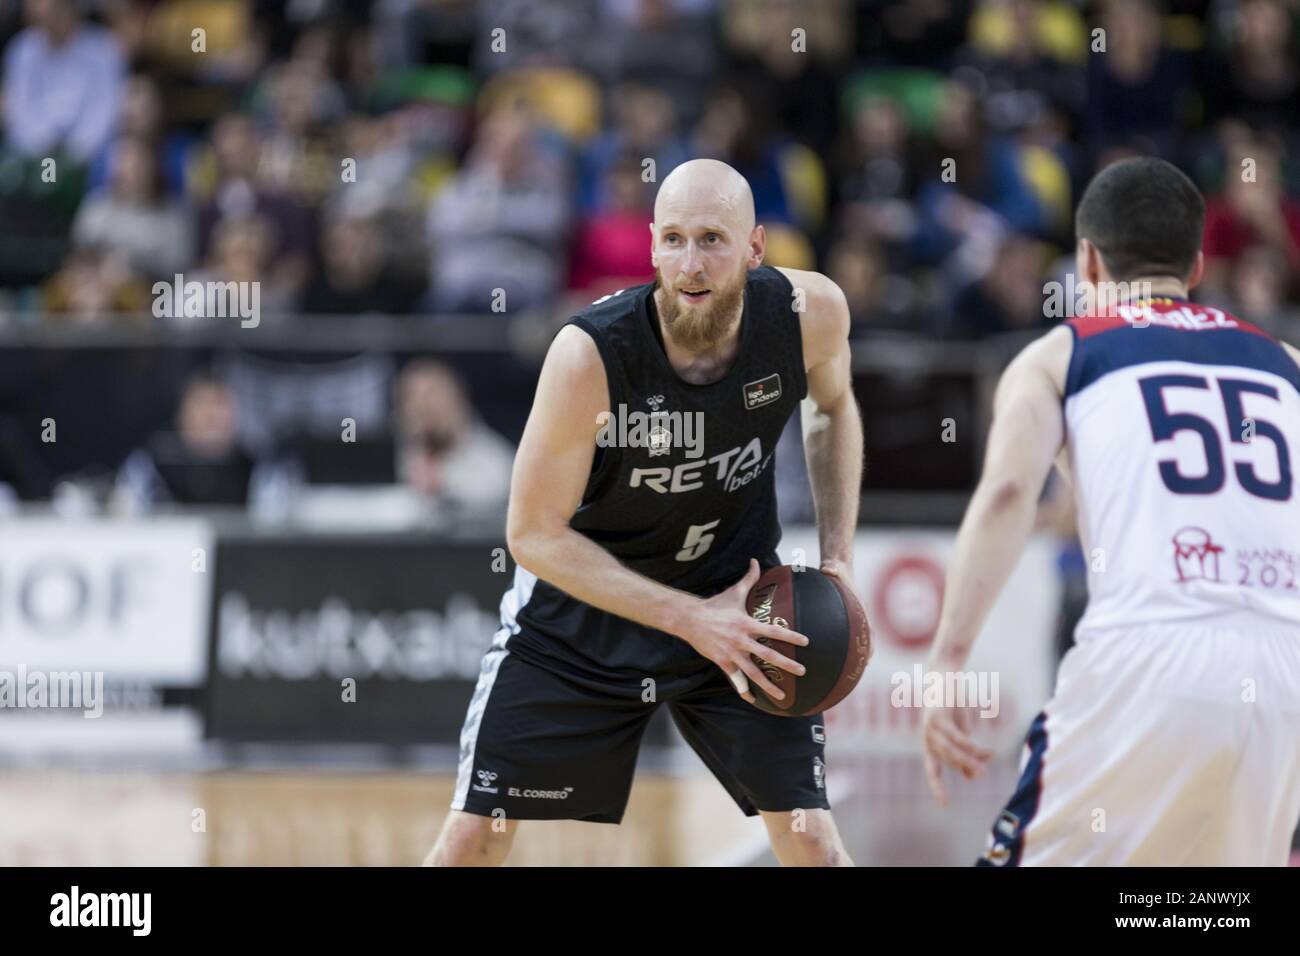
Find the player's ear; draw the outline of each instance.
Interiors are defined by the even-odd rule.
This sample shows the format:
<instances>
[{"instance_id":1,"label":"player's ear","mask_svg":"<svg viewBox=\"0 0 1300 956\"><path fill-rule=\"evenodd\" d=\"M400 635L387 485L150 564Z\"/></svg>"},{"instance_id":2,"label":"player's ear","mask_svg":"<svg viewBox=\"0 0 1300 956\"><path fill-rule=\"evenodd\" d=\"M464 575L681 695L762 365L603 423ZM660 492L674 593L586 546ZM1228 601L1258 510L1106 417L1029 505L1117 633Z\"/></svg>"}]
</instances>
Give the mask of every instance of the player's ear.
<instances>
[{"instance_id":1,"label":"player's ear","mask_svg":"<svg viewBox=\"0 0 1300 956\"><path fill-rule=\"evenodd\" d=\"M749 269L755 269L762 265L765 255L765 229L760 223L754 227L749 239L750 251L748 265Z\"/></svg>"},{"instance_id":2,"label":"player's ear","mask_svg":"<svg viewBox=\"0 0 1300 956\"><path fill-rule=\"evenodd\" d=\"M652 264L656 269L658 265L655 251L656 245L655 241L656 235L655 224L652 222L647 225L651 234L651 260Z\"/></svg>"},{"instance_id":3,"label":"player's ear","mask_svg":"<svg viewBox=\"0 0 1300 956\"><path fill-rule=\"evenodd\" d=\"M1202 250L1198 250L1194 262L1192 269L1187 281L1187 286L1189 290L1195 288L1202 280L1204 273L1204 254Z\"/></svg>"},{"instance_id":4,"label":"player's ear","mask_svg":"<svg viewBox=\"0 0 1300 956\"><path fill-rule=\"evenodd\" d=\"M1076 266L1079 280L1096 285L1101 281L1101 263L1099 251L1095 245L1085 238L1079 238L1076 250Z\"/></svg>"}]
</instances>

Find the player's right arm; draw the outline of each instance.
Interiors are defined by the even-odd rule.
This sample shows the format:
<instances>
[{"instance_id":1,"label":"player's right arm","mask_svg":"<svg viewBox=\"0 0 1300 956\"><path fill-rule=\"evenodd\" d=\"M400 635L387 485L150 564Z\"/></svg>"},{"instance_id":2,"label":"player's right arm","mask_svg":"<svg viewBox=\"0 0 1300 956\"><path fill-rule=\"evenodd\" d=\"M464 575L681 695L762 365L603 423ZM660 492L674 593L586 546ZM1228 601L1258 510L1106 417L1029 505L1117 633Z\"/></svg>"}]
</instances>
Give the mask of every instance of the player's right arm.
<instances>
[{"instance_id":1,"label":"player's right arm","mask_svg":"<svg viewBox=\"0 0 1300 956\"><path fill-rule=\"evenodd\" d=\"M960 672L993 605L1019 559L1032 532L1039 498L1054 462L1067 443L1062 402L1074 340L1069 328L1058 327L1023 350L1004 372L997 389L982 473L960 528L948 568L941 615L926 669L939 673ZM994 752L973 741L969 711L946 702L925 708L922 737L925 768L930 788L942 806L948 798L940 776L944 764L958 768L970 779L981 773Z\"/></svg>"},{"instance_id":2,"label":"player's right arm","mask_svg":"<svg viewBox=\"0 0 1300 956\"><path fill-rule=\"evenodd\" d=\"M507 544L517 564L578 600L619 616L682 638L730 676L739 671L776 700L785 696L752 661L751 653L795 675L805 668L757 641L762 636L803 646L808 639L782 628L757 622L745 610L745 598L759 575L759 564L752 560L748 574L726 591L707 600L661 584L626 567L604 549L569 526L580 505L594 459L601 413L610 409L608 384L596 344L583 329L568 325L555 338L544 362L533 405L515 458L507 519Z\"/></svg>"}]
</instances>

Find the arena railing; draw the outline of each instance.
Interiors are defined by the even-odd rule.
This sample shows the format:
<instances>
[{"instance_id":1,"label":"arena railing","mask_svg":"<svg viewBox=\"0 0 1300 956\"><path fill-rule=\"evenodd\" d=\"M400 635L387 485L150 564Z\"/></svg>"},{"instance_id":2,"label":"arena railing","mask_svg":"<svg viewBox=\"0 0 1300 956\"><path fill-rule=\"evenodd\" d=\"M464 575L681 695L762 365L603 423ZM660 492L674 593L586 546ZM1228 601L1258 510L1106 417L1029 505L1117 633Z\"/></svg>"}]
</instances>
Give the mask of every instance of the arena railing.
<instances>
[{"instance_id":1,"label":"arena railing","mask_svg":"<svg viewBox=\"0 0 1300 956\"><path fill-rule=\"evenodd\" d=\"M177 321L138 314L114 314L85 319L74 315L0 314L0 355L49 351L177 350L178 355L253 351L262 355L387 353L399 356L434 355L469 373L471 391L479 398L499 388L506 368L515 379L506 398L510 414L491 422L514 441L521 430L532 382L551 339L566 316L545 310L513 315L265 315L246 328L237 317ZM973 342L943 341L902 333L868 331L853 340L853 369L867 437L868 474L862 501L863 523L949 525L959 521L979 469L998 376L1015 352L1033 336L1015 335ZM943 422L953 420L958 437L950 449L939 442Z\"/></svg>"}]
</instances>

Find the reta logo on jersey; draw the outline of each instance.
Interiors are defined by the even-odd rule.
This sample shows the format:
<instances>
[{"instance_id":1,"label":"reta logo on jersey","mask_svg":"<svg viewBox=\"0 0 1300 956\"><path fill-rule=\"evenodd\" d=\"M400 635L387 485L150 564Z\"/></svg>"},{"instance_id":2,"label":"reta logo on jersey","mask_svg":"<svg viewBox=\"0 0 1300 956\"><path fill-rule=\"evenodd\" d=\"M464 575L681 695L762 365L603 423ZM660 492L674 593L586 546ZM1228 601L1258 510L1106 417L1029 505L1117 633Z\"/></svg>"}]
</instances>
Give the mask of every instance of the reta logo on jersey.
<instances>
[{"instance_id":1,"label":"reta logo on jersey","mask_svg":"<svg viewBox=\"0 0 1300 956\"><path fill-rule=\"evenodd\" d=\"M631 471L629 486L635 488L643 485L661 494L689 492L704 487L706 475L710 473L709 465L717 465L712 473L717 481L723 482L725 491L731 492L750 483L762 473L771 461L772 453L764 457L760 439L756 437L744 446L738 446L700 462L684 462L674 467L636 468Z\"/></svg>"}]
</instances>

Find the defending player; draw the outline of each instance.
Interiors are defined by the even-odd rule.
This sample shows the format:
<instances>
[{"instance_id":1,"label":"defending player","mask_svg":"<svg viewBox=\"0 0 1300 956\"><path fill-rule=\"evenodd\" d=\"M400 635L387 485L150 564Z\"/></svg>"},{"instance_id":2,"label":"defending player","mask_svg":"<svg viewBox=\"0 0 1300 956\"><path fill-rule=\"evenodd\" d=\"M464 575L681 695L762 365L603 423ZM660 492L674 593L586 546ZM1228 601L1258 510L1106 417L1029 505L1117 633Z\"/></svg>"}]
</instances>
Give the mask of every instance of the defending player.
<instances>
[{"instance_id":1,"label":"defending player","mask_svg":"<svg viewBox=\"0 0 1300 956\"><path fill-rule=\"evenodd\" d=\"M1088 607L1059 671L1055 694L1029 730L1024 768L1015 793L995 823L983 864L1281 865L1300 813L1300 505L1295 496L1294 457L1300 449L1300 354L1231 314L1186 300L1202 273L1203 201L1189 178L1163 160L1144 158L1118 162L1096 175L1080 202L1076 221L1078 274L1093 288L1129 288L1127 301L1053 330L1016 357L999 384L984 470L958 537L930 667L958 671L1031 532L1037 500L1053 461L1072 479L1083 546L1090 566ZM992 754L972 740L968 712L936 707L925 714L924 737L927 776L939 802L947 802L940 775L943 763L976 776Z\"/></svg>"}]
</instances>

